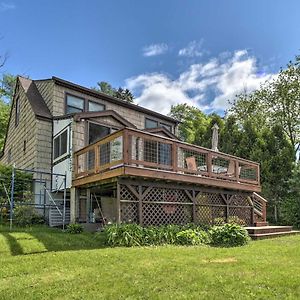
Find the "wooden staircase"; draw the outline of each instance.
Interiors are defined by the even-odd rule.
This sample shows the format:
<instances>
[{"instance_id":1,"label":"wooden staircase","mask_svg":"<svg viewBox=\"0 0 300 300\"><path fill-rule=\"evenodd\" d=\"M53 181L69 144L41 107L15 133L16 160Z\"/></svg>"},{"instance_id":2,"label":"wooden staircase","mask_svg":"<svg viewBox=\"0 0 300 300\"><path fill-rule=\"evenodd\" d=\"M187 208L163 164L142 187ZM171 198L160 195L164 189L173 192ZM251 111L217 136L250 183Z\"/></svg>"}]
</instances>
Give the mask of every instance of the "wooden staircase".
<instances>
[{"instance_id":1,"label":"wooden staircase","mask_svg":"<svg viewBox=\"0 0 300 300\"><path fill-rule=\"evenodd\" d=\"M254 226L250 227L246 227L250 237L255 240L262 239L272 238L277 237L296 234L300 233L300 231L296 231L292 230L292 226L270 226L266 220L266 208L267 200L258 194L254 192L251 198L254 210L254 218L253 222Z\"/></svg>"},{"instance_id":2,"label":"wooden staircase","mask_svg":"<svg viewBox=\"0 0 300 300\"><path fill-rule=\"evenodd\" d=\"M300 233L300 231L296 231L292 230L292 226L262 226L258 227L246 227L250 237L255 240L271 238L289 235L298 234Z\"/></svg>"}]
</instances>

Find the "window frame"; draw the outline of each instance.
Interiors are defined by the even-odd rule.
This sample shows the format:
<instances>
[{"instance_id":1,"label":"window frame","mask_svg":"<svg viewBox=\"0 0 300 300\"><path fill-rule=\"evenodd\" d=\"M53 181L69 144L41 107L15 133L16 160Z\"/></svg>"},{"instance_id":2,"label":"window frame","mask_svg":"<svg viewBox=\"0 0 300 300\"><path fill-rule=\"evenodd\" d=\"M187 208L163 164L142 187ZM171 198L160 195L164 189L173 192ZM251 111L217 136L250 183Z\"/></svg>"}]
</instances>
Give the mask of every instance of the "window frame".
<instances>
[{"instance_id":1,"label":"window frame","mask_svg":"<svg viewBox=\"0 0 300 300\"><path fill-rule=\"evenodd\" d=\"M84 111L86 111L85 107L86 109L86 99L79 96L68 93L66 93L65 96L65 114L72 114L72 112L68 112L68 107L70 107L78 109L80 109L76 107L71 105L68 105L68 96L72 97L77 98L83 101L83 106L82 111L76 113L86 112Z\"/></svg>"},{"instance_id":2,"label":"window frame","mask_svg":"<svg viewBox=\"0 0 300 300\"><path fill-rule=\"evenodd\" d=\"M163 127L164 128L172 133L173 133L174 129L174 125L170 125L164 122L159 121L161 120L154 119L147 117L145 117L145 129L151 129ZM146 123L148 119L149 120L157 123L157 127L150 127L152 128L146 127ZM167 126L171 128L171 130L168 129L164 126Z\"/></svg>"},{"instance_id":3,"label":"window frame","mask_svg":"<svg viewBox=\"0 0 300 300\"><path fill-rule=\"evenodd\" d=\"M52 148L53 154L53 163L54 163L65 158L70 155L70 143L69 138L70 132L69 127L63 129L54 136L53 137L53 150ZM62 154L60 153L61 149L61 137L65 132L67 133L66 138L66 152L62 153ZM56 158L55 156L55 141L58 137L59 139L59 154Z\"/></svg>"},{"instance_id":4,"label":"window frame","mask_svg":"<svg viewBox=\"0 0 300 300\"><path fill-rule=\"evenodd\" d=\"M89 108L89 104L91 103L104 107L102 108L104 109L99 111L104 111L106 110L106 106L104 104L91 100L87 99L87 112L97 112L100 110L93 111L95 110L90 110Z\"/></svg>"}]
</instances>

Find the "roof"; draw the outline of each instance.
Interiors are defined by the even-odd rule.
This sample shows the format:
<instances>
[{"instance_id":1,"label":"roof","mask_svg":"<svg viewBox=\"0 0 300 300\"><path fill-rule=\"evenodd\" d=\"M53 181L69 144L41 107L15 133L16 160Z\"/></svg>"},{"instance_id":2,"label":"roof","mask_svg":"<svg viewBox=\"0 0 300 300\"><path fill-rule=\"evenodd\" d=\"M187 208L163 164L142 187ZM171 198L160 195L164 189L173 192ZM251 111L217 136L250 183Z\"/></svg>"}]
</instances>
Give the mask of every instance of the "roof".
<instances>
[{"instance_id":1,"label":"roof","mask_svg":"<svg viewBox=\"0 0 300 300\"><path fill-rule=\"evenodd\" d=\"M48 119L52 119L52 115L51 115L50 111L41 95L38 90L33 80L21 77L18 77L20 84L24 90L25 93L34 113L36 116L41 118Z\"/></svg>"},{"instance_id":2,"label":"roof","mask_svg":"<svg viewBox=\"0 0 300 300\"><path fill-rule=\"evenodd\" d=\"M130 103L116 98L95 90L87 88L82 86L62 79L54 76L53 75L52 79L55 83L61 86L70 88L79 92L81 92L97 98L103 99L109 102L122 106L138 111L142 112L149 115L177 124L181 122L171 117L161 114L149 109L139 106L140 105Z\"/></svg>"},{"instance_id":3,"label":"roof","mask_svg":"<svg viewBox=\"0 0 300 300\"><path fill-rule=\"evenodd\" d=\"M75 113L74 116L74 120L77 121L81 120L82 119L87 119L101 117L112 117L126 127L132 128L136 128L137 127L130 122L125 119L120 115L116 112L112 110L104 110L106 111L95 112L91 112Z\"/></svg>"}]
</instances>

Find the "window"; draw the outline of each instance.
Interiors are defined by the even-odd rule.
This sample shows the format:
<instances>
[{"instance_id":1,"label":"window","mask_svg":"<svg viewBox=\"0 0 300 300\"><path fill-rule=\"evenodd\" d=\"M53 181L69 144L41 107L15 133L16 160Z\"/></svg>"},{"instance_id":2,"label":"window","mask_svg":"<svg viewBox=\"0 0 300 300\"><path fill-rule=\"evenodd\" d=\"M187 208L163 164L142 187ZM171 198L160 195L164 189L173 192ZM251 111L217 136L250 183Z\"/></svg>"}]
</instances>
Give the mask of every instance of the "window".
<instances>
[{"instance_id":1,"label":"window","mask_svg":"<svg viewBox=\"0 0 300 300\"><path fill-rule=\"evenodd\" d=\"M89 123L89 144L91 144L97 141L110 134L111 133L111 129L108 127L103 126L99 124L91 123Z\"/></svg>"},{"instance_id":2,"label":"window","mask_svg":"<svg viewBox=\"0 0 300 300\"><path fill-rule=\"evenodd\" d=\"M146 118L145 123L145 128L149 129L153 128L157 128L158 127L158 123L157 121Z\"/></svg>"},{"instance_id":3,"label":"window","mask_svg":"<svg viewBox=\"0 0 300 300\"><path fill-rule=\"evenodd\" d=\"M105 106L102 104L91 101L88 101L88 111L101 111L105 110Z\"/></svg>"},{"instance_id":4,"label":"window","mask_svg":"<svg viewBox=\"0 0 300 300\"><path fill-rule=\"evenodd\" d=\"M56 159L62 156L67 153L68 137L68 131L66 128L66 130L61 133L61 134L54 138L54 159Z\"/></svg>"},{"instance_id":5,"label":"window","mask_svg":"<svg viewBox=\"0 0 300 300\"><path fill-rule=\"evenodd\" d=\"M84 99L76 97L71 95L67 95L67 104L66 113L74 113L83 112L84 110Z\"/></svg>"},{"instance_id":6,"label":"window","mask_svg":"<svg viewBox=\"0 0 300 300\"><path fill-rule=\"evenodd\" d=\"M15 126L18 126L20 117L20 102L19 98L16 98L16 102L15 115Z\"/></svg>"}]
</instances>

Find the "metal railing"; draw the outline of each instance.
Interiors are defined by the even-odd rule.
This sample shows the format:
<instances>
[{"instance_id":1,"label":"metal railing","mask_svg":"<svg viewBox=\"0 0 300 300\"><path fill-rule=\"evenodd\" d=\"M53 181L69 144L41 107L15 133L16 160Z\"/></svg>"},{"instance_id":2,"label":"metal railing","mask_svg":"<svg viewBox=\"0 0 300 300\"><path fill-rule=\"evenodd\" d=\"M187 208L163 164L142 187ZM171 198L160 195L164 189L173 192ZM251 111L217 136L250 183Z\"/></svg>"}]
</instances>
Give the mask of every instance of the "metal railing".
<instances>
[{"instance_id":1,"label":"metal railing","mask_svg":"<svg viewBox=\"0 0 300 300\"><path fill-rule=\"evenodd\" d=\"M132 166L140 168L160 170L180 174L185 174L224 180L250 184L260 186L259 164L254 162L220 152L216 152L206 148L186 143L176 140L134 129L124 128L80 150L75 153L75 178L78 178L124 166Z\"/></svg>"}]
</instances>

